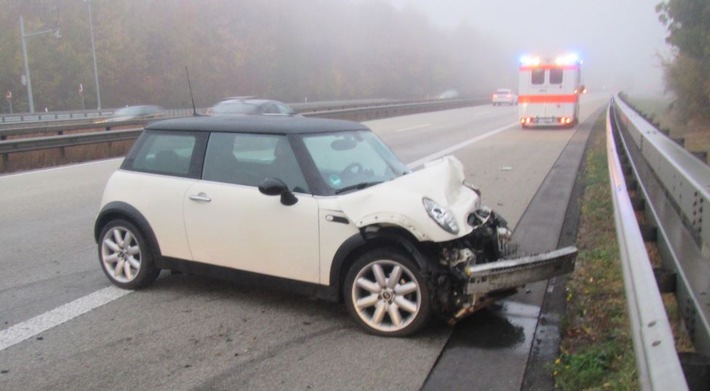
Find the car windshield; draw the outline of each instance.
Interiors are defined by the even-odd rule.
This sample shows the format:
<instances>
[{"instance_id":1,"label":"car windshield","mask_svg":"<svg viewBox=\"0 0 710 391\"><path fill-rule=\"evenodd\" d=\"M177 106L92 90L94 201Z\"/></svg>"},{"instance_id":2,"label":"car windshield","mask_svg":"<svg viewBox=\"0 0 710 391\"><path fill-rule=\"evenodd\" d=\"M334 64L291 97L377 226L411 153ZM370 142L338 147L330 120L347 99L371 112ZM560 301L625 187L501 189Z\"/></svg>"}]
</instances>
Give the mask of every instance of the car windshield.
<instances>
[{"instance_id":1,"label":"car windshield","mask_svg":"<svg viewBox=\"0 0 710 391\"><path fill-rule=\"evenodd\" d=\"M396 157L392 152L376 135L369 131L353 131L303 136L303 141L316 166L322 178L329 188L335 193L359 189L393 179L410 172L407 166Z\"/></svg>"},{"instance_id":2,"label":"car windshield","mask_svg":"<svg viewBox=\"0 0 710 391\"><path fill-rule=\"evenodd\" d=\"M496 91L497 94L510 94L510 90L505 90L501 89Z\"/></svg>"},{"instance_id":3,"label":"car windshield","mask_svg":"<svg viewBox=\"0 0 710 391\"><path fill-rule=\"evenodd\" d=\"M219 103L213 107L213 114L254 114L258 112L259 106L258 104L245 101L225 101Z\"/></svg>"}]
</instances>

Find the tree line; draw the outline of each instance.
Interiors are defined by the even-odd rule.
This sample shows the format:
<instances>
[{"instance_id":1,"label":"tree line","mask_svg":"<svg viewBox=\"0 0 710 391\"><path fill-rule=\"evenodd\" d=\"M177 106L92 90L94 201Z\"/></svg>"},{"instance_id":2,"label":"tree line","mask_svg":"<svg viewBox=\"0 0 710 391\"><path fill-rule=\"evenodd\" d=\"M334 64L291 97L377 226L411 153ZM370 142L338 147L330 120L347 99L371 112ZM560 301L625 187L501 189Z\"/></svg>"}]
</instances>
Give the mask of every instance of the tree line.
<instances>
[{"instance_id":1,"label":"tree line","mask_svg":"<svg viewBox=\"0 0 710 391\"><path fill-rule=\"evenodd\" d=\"M11 92L15 112L28 111L28 96L21 80L24 70L19 23L20 15L24 18L28 61L36 110L73 110L95 108L98 104L94 75L89 16L91 6L101 103L106 108L138 104L157 104L170 108L189 107L191 103L186 75L188 68L197 107L207 107L226 96L253 95L293 102L325 100L374 98L415 99L435 96L448 89L457 89L461 95L483 94L498 86L501 68L509 65L494 60L495 45L477 32L473 26L463 24L451 30L431 25L425 16L409 8L399 9L378 0L120 0L0 0L0 89ZM29 35L44 30L58 30L61 37L50 34ZM2 112L7 112L10 106L3 100Z\"/></svg>"},{"instance_id":2,"label":"tree line","mask_svg":"<svg viewBox=\"0 0 710 391\"><path fill-rule=\"evenodd\" d=\"M674 49L674 55L664 63L664 69L666 85L674 94L676 98L673 107L676 112L692 124L710 124L710 0L668 0L657 5L656 10L662 23L668 27L669 34L666 40Z\"/></svg>"}]
</instances>

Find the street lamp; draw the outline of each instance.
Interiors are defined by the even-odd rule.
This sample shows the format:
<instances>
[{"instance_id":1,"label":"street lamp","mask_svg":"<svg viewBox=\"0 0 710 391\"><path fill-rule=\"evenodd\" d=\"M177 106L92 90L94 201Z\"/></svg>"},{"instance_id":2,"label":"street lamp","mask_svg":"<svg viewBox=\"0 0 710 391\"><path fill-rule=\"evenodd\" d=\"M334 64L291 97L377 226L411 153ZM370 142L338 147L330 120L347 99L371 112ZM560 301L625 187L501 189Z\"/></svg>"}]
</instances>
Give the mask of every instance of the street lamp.
<instances>
[{"instance_id":1,"label":"street lamp","mask_svg":"<svg viewBox=\"0 0 710 391\"><path fill-rule=\"evenodd\" d=\"M34 104L31 83L29 67L28 66L28 62L26 44L25 39L42 34L54 32L57 39L61 37L58 30L45 30L27 34L25 32L24 24L24 20L22 16L20 16L20 23L21 33L25 75L27 87L27 91L29 102L29 108L31 113L35 113Z\"/></svg>"},{"instance_id":2,"label":"street lamp","mask_svg":"<svg viewBox=\"0 0 710 391\"><path fill-rule=\"evenodd\" d=\"M101 108L101 101L98 76L96 56L95 49L94 35L93 30L92 11L91 2L90 0L84 0L88 5L89 12L90 30L91 41L93 60L94 71L96 90L98 106L98 110L102 109Z\"/></svg>"}]
</instances>

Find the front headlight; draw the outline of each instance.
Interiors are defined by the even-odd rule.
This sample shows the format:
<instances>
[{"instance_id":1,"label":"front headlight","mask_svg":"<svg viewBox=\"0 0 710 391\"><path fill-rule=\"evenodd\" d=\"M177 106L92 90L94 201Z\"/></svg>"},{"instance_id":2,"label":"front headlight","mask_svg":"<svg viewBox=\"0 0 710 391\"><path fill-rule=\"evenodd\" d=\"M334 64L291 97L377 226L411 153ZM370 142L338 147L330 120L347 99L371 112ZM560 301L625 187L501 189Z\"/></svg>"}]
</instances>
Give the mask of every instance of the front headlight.
<instances>
[{"instance_id":1,"label":"front headlight","mask_svg":"<svg viewBox=\"0 0 710 391\"><path fill-rule=\"evenodd\" d=\"M459 228L452 213L447 209L442 207L434 201L426 197L422 199L424 207L430 217L442 228L446 231L452 234L458 234Z\"/></svg>"}]
</instances>

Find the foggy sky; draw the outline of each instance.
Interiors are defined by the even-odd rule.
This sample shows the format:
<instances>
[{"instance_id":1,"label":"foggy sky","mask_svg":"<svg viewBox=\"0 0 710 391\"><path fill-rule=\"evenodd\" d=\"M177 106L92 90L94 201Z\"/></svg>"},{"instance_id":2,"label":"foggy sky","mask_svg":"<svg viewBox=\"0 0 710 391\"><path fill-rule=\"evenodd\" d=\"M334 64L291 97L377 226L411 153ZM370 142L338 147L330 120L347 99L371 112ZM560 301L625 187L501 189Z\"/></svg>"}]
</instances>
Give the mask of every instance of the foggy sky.
<instances>
[{"instance_id":1,"label":"foggy sky","mask_svg":"<svg viewBox=\"0 0 710 391\"><path fill-rule=\"evenodd\" d=\"M467 23L492 41L500 45L501 51L495 54L510 57L511 68L501 74L501 83L510 83L513 88L517 86L516 63L522 54L538 54L544 56L553 56L562 52L577 52L583 60L583 80L592 90L607 89L614 91L621 89L627 92L643 94L649 93L656 94L663 92L662 73L658 54L669 56L670 50L665 43L666 27L661 24L655 11L655 6L660 0L457 0L387 0L399 8L413 8L427 15L432 24L446 28L453 28L462 23Z\"/></svg>"}]
</instances>

